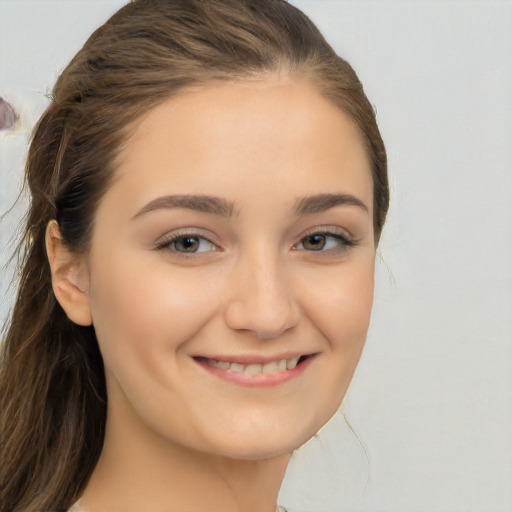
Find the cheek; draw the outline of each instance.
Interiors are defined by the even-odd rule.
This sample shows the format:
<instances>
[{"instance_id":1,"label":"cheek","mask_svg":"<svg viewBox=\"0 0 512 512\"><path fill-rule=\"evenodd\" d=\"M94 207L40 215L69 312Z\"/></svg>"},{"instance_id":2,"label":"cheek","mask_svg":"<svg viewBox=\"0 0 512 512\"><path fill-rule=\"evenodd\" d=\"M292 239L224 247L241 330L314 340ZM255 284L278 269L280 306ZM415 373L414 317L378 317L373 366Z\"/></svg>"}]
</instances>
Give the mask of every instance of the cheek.
<instances>
[{"instance_id":1,"label":"cheek","mask_svg":"<svg viewBox=\"0 0 512 512\"><path fill-rule=\"evenodd\" d=\"M322 330L326 330L330 334L349 332L367 332L373 302L374 284L374 259L373 254L364 254L364 256L333 269L329 272L320 272L309 282L314 283L314 302L318 303L317 314L322 318L317 320L322 323ZM337 336L328 336L329 339L335 339ZM352 336L347 336L348 341Z\"/></svg>"},{"instance_id":2,"label":"cheek","mask_svg":"<svg viewBox=\"0 0 512 512\"><path fill-rule=\"evenodd\" d=\"M332 359L332 368L336 372L336 377L342 380L344 386L348 384L363 350L370 321L374 290L374 258L370 253L367 257L359 259L356 264L348 264L342 268L333 269L332 274L324 273L318 277L316 284L316 292L311 303L316 305L311 310L311 318L316 327L322 334L329 345L329 352Z\"/></svg>"},{"instance_id":3,"label":"cheek","mask_svg":"<svg viewBox=\"0 0 512 512\"><path fill-rule=\"evenodd\" d=\"M196 334L214 313L212 296L215 284L208 281L212 286L205 286L205 281L198 272L176 271L165 265L142 264L124 257L122 265L103 259L101 264L95 266L96 272L92 274L90 293L93 322L105 362L105 368L130 365L141 365L153 372L158 364L158 358L163 352L179 350L180 346Z\"/></svg>"}]
</instances>

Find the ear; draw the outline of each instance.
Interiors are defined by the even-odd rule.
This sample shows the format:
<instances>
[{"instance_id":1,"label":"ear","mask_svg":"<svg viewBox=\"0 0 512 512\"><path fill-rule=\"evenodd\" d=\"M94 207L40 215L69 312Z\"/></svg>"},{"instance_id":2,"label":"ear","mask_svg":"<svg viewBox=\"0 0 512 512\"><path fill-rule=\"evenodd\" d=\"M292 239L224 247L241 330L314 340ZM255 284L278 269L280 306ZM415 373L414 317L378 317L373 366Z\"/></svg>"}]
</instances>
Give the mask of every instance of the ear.
<instances>
[{"instance_id":1,"label":"ear","mask_svg":"<svg viewBox=\"0 0 512 512\"><path fill-rule=\"evenodd\" d=\"M74 254L64 245L57 222L53 220L48 223L46 231L46 250L51 270L52 286L57 300L71 321L82 326L88 326L92 324L92 318L88 293L89 287L89 280L88 269L84 258Z\"/></svg>"}]
</instances>

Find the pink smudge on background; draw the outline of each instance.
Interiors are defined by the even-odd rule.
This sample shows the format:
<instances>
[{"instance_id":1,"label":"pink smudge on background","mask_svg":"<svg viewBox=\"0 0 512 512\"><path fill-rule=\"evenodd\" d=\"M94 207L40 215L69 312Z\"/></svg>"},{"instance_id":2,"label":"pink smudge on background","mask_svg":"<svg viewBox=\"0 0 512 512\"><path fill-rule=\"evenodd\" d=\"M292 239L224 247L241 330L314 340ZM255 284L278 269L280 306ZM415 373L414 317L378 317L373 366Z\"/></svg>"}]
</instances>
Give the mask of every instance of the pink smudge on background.
<instances>
[{"instance_id":1,"label":"pink smudge on background","mask_svg":"<svg viewBox=\"0 0 512 512\"><path fill-rule=\"evenodd\" d=\"M0 96L0 131L8 131L12 130L16 127L18 120L18 115L11 104L4 98Z\"/></svg>"}]
</instances>

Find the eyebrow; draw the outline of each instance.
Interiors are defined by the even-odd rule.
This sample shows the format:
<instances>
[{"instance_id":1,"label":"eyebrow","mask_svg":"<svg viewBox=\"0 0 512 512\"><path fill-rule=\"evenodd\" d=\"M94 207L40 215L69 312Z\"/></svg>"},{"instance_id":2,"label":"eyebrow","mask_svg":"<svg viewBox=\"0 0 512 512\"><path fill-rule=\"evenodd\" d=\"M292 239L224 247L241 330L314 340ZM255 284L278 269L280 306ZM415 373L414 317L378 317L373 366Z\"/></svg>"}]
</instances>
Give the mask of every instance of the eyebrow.
<instances>
[{"instance_id":1,"label":"eyebrow","mask_svg":"<svg viewBox=\"0 0 512 512\"><path fill-rule=\"evenodd\" d=\"M298 199L295 208L295 213L300 215L324 212L329 209L336 206L355 206L369 213L369 209L361 200L350 194L317 194L319 195L310 196Z\"/></svg>"},{"instance_id":2,"label":"eyebrow","mask_svg":"<svg viewBox=\"0 0 512 512\"><path fill-rule=\"evenodd\" d=\"M206 213L228 217L232 216L234 209L234 203L228 201L217 197L205 195L169 195L157 198L153 200L146 205L133 217L134 219L140 216L153 211L161 209L183 208Z\"/></svg>"}]
</instances>

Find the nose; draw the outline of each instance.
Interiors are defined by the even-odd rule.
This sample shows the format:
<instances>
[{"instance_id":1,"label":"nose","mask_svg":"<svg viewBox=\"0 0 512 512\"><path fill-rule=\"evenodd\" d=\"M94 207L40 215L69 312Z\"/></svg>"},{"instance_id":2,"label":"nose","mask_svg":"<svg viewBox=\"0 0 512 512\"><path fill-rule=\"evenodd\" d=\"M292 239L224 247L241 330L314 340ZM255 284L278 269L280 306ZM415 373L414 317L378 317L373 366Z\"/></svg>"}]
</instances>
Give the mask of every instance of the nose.
<instances>
[{"instance_id":1,"label":"nose","mask_svg":"<svg viewBox=\"0 0 512 512\"><path fill-rule=\"evenodd\" d=\"M225 312L225 319L228 326L233 330L250 332L260 339L275 339L298 324L300 317L300 310L294 296L292 282L285 268L279 265L278 258L269 258L263 252L258 255L254 254L237 265L237 270L233 279L235 284L230 289L230 297Z\"/></svg>"}]
</instances>

